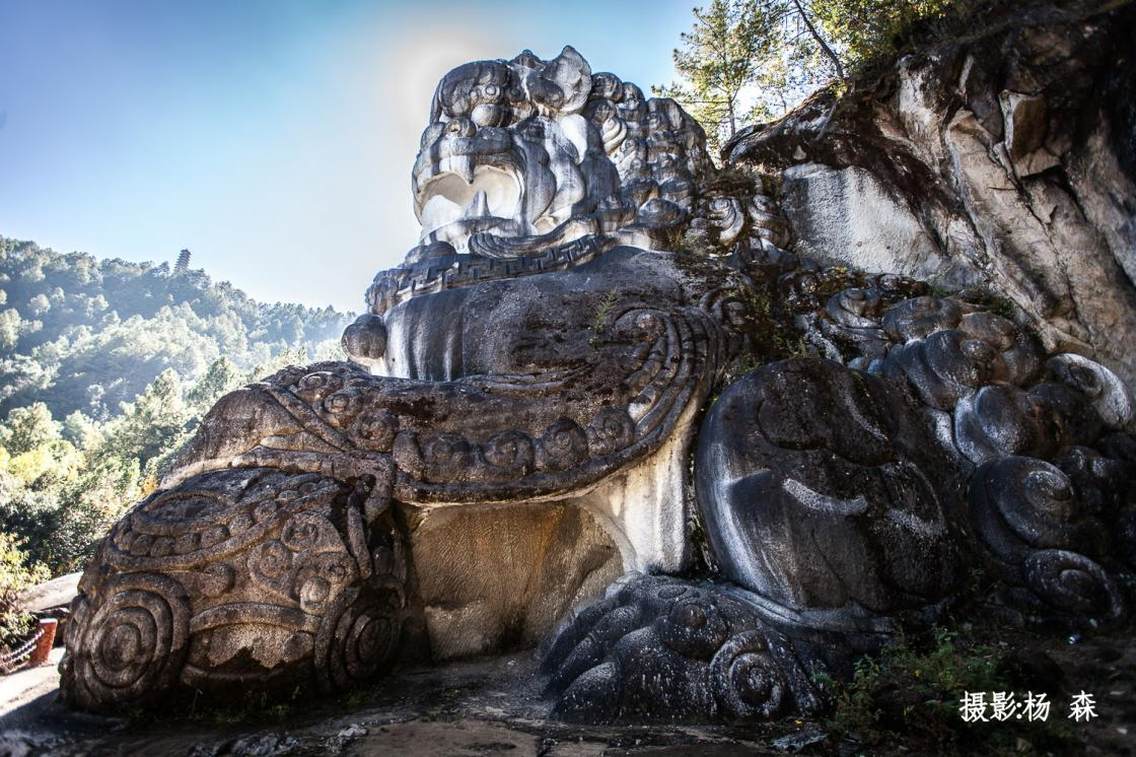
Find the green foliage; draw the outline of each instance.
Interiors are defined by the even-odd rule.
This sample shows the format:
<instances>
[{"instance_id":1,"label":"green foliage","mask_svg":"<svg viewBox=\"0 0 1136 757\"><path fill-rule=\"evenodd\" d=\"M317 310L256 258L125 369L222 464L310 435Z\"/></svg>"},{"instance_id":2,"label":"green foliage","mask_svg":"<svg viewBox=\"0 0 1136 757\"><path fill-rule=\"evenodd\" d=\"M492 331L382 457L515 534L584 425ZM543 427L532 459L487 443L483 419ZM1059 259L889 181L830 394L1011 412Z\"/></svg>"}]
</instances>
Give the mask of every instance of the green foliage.
<instances>
[{"instance_id":1,"label":"green foliage","mask_svg":"<svg viewBox=\"0 0 1136 757\"><path fill-rule=\"evenodd\" d=\"M810 8L822 27L835 42L848 66L853 70L878 56L893 54L904 42L908 32L920 23L944 18L947 14L968 11L976 4L967 0L890 0L811 0Z\"/></svg>"},{"instance_id":2,"label":"green foliage","mask_svg":"<svg viewBox=\"0 0 1136 757\"><path fill-rule=\"evenodd\" d=\"M204 375L186 394L186 401L195 413L199 415L203 414L224 394L238 387L245 377L235 364L226 357L221 357L212 364Z\"/></svg>"},{"instance_id":3,"label":"green foliage","mask_svg":"<svg viewBox=\"0 0 1136 757\"><path fill-rule=\"evenodd\" d=\"M60 254L33 244L0 237L0 289L7 306L0 314L0 413L43 401L58 420L78 410L94 420L106 421L118 412L121 402L130 402L168 368L186 385L199 380L222 356L244 374L286 352L302 348L307 355L300 363L335 350L341 332L354 315L296 304L260 304L226 282L214 283L203 271L185 269L171 275L168 266L109 259L101 261L82 253Z\"/></svg>"},{"instance_id":4,"label":"green foliage","mask_svg":"<svg viewBox=\"0 0 1136 757\"><path fill-rule=\"evenodd\" d=\"M7 413L0 425L0 532L20 546L16 559L26 566L43 564L53 575L79 569L95 548L96 541L127 508L154 489L167 463L215 401L226 392L289 364L341 357L337 337L352 315L288 305L260 305L227 284L214 284L201 272L183 268L171 276L167 267L57 253L0 237L0 294L12 307L0 314L0 409Z\"/></svg>"},{"instance_id":5,"label":"green foliage","mask_svg":"<svg viewBox=\"0 0 1136 757\"><path fill-rule=\"evenodd\" d=\"M49 438L14 455L0 445L0 530L18 537L24 543L29 562L43 563L55 574L77 569L81 560L90 554L94 541L139 493L140 470L138 458L123 458L107 446L102 427L83 429L85 448L80 449L63 437ZM5 429L21 409L16 408L1 429ZM47 415L48 424L59 426Z\"/></svg>"},{"instance_id":6,"label":"green foliage","mask_svg":"<svg viewBox=\"0 0 1136 757\"><path fill-rule=\"evenodd\" d=\"M62 425L62 435L64 439L80 450L91 450L101 441L102 435L101 428L97 423L80 411L75 411L65 418Z\"/></svg>"},{"instance_id":7,"label":"green foliage","mask_svg":"<svg viewBox=\"0 0 1136 757\"><path fill-rule=\"evenodd\" d=\"M46 570L41 566L29 567L26 554L21 550L21 544L12 536L0 530L0 652L7 651L20 643L30 629L32 616L22 608L20 597L23 591L33 585L46 579Z\"/></svg>"},{"instance_id":8,"label":"green foliage","mask_svg":"<svg viewBox=\"0 0 1136 757\"><path fill-rule=\"evenodd\" d=\"M231 361L219 358L199 380L186 388L172 368L163 372L131 402L121 404L119 414L104 422L95 421L77 410L60 425L42 403L12 410L0 427L0 530L19 536L27 546L28 560L45 564L54 575L78 569L93 552L96 541L128 507L154 489L170 458L188 439L202 416L222 394L279 368L308 359L305 348L284 351L248 374L239 372Z\"/></svg>"},{"instance_id":9,"label":"green foliage","mask_svg":"<svg viewBox=\"0 0 1136 757\"><path fill-rule=\"evenodd\" d=\"M42 445L60 438L60 426L53 419L50 411L44 403L36 402L29 406L13 409L5 422L0 428L0 442L11 455L20 455Z\"/></svg>"},{"instance_id":10,"label":"green foliage","mask_svg":"<svg viewBox=\"0 0 1136 757\"><path fill-rule=\"evenodd\" d=\"M618 293L613 290L608 292L600 302L596 306L593 315L592 330L598 332L603 328L611 312L618 300Z\"/></svg>"},{"instance_id":11,"label":"green foliage","mask_svg":"<svg viewBox=\"0 0 1136 757\"><path fill-rule=\"evenodd\" d=\"M802 333L793 327L791 319L777 299L773 288L747 290L739 293L739 299L745 304L745 321L740 328L749 336L749 349L742 351L728 368L725 386L764 364L772 361L809 355L809 349Z\"/></svg>"},{"instance_id":12,"label":"green foliage","mask_svg":"<svg viewBox=\"0 0 1136 757\"><path fill-rule=\"evenodd\" d=\"M0 351L9 351L14 349L20 336L22 320L17 310L10 308L0 312ZM0 290L0 294L5 294L3 290Z\"/></svg>"},{"instance_id":13,"label":"green foliage","mask_svg":"<svg viewBox=\"0 0 1136 757\"><path fill-rule=\"evenodd\" d=\"M149 461L171 446L184 432L188 418L182 395L181 381L172 369L166 369L132 403L123 403L121 414L107 425L106 443L122 457Z\"/></svg>"},{"instance_id":14,"label":"green foliage","mask_svg":"<svg viewBox=\"0 0 1136 757\"><path fill-rule=\"evenodd\" d=\"M715 0L707 8L695 8L692 31L682 34L682 48L674 51L675 68L684 81L661 87L652 87L653 94L672 97L703 125L712 154L717 154L724 143L745 123L764 121L782 115L809 93L834 78L843 79L844 69L829 40L823 34L809 0Z\"/></svg>"},{"instance_id":15,"label":"green foliage","mask_svg":"<svg viewBox=\"0 0 1136 757\"><path fill-rule=\"evenodd\" d=\"M841 89L850 81L873 71L882 62L890 62L903 52L990 28L996 19L1022 7L1021 0L714 0L707 9L695 8L693 30L682 35L682 48L674 53L675 67L684 81L652 89L655 94L673 97L705 128L712 153L742 125L764 122L784 115L814 91L827 86ZM1048 0L1059 5L1094 7L1107 5L1107 0Z\"/></svg>"},{"instance_id":16,"label":"green foliage","mask_svg":"<svg viewBox=\"0 0 1136 757\"><path fill-rule=\"evenodd\" d=\"M1007 691L1008 687L1007 666L1008 650L1005 645L976 644L960 638L957 633L935 627L928 639L901 639L885 648L878 657L864 657L856 662L853 679L845 685L823 680L824 687L835 691L835 708L827 728L838 738L851 739L870 746L903 743L916 751L927 750L942 754L969 754L980 748L985 753L1009 753L1018 749L1023 738L1030 745L1060 749L1069 736L1056 719L1048 722L1007 721L997 723L997 728L982 728L982 724L970 724L963 720L958 708L965 692Z\"/></svg>"},{"instance_id":17,"label":"green foliage","mask_svg":"<svg viewBox=\"0 0 1136 757\"><path fill-rule=\"evenodd\" d=\"M190 720L210 722L219 726L241 723L282 723L295 718L300 714L305 703L300 686L271 692L260 691L254 692L245 692L233 701L227 701L223 704L212 702L200 704L195 700L190 703L187 715ZM152 711L141 710L137 715L137 719L151 721L155 715Z\"/></svg>"},{"instance_id":18,"label":"green foliage","mask_svg":"<svg viewBox=\"0 0 1136 757\"><path fill-rule=\"evenodd\" d=\"M718 152L722 140L731 137L736 131L741 114L739 99L744 88L754 83L773 50L773 27L776 21L758 2L742 0L713 0L707 8L693 8L695 22L691 31L681 35L682 48L673 50L674 67L687 83L674 83L665 87L652 87L654 94L677 99L704 127L713 153Z\"/></svg>"}]
</instances>

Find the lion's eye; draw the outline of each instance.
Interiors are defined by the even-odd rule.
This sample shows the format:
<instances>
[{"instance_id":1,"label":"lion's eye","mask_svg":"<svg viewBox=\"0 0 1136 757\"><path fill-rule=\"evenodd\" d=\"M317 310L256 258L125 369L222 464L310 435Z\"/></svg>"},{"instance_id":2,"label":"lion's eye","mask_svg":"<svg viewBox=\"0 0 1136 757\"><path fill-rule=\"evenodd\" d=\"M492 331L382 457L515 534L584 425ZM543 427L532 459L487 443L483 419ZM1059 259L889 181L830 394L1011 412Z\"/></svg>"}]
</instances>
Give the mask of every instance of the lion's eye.
<instances>
[{"instance_id":1,"label":"lion's eye","mask_svg":"<svg viewBox=\"0 0 1136 757\"><path fill-rule=\"evenodd\" d=\"M499 88L496 85L490 84L485 86L484 93L487 98L496 98L500 92Z\"/></svg>"}]
</instances>

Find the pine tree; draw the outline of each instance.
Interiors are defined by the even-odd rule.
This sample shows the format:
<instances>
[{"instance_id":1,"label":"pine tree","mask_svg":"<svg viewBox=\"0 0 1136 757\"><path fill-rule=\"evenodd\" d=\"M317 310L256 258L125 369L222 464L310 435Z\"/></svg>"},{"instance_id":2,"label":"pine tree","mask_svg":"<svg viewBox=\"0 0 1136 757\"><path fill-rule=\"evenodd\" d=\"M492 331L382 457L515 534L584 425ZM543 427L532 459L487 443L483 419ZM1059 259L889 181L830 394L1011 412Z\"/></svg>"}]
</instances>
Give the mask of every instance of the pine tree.
<instances>
[{"instance_id":1,"label":"pine tree","mask_svg":"<svg viewBox=\"0 0 1136 757\"><path fill-rule=\"evenodd\" d=\"M652 89L655 95L673 97L704 126L710 148L717 148L744 123L764 120L781 115L819 87L848 80L878 56L893 56L898 48L910 40L910 31L930 22L941 24L949 20L958 27L982 5L954 0L714 0L705 8L695 8L692 31L681 35L682 47L674 51L674 63L684 82Z\"/></svg>"},{"instance_id":2,"label":"pine tree","mask_svg":"<svg viewBox=\"0 0 1136 757\"><path fill-rule=\"evenodd\" d=\"M27 452L60 437L60 424L55 421L47 405L41 402L37 402L25 407L15 408L9 414L5 422L0 425L0 444L13 456Z\"/></svg>"},{"instance_id":3,"label":"pine tree","mask_svg":"<svg viewBox=\"0 0 1136 757\"><path fill-rule=\"evenodd\" d=\"M196 414L202 415L223 395L240 385L244 376L234 363L224 356L213 362L205 374L193 386L186 394L186 399Z\"/></svg>"},{"instance_id":4,"label":"pine tree","mask_svg":"<svg viewBox=\"0 0 1136 757\"><path fill-rule=\"evenodd\" d=\"M774 51L776 16L769 14L764 4L753 0L713 0L707 9L694 8L695 23L691 31L681 35L682 47L673 51L674 66L687 83L651 88L656 95L672 97L685 107L705 128L710 146L716 153L722 142L736 132L741 114L740 98L744 89L754 83L762 67L770 58Z\"/></svg>"},{"instance_id":5,"label":"pine tree","mask_svg":"<svg viewBox=\"0 0 1136 757\"><path fill-rule=\"evenodd\" d=\"M183 399L181 383L177 373L171 369L166 369L131 403L122 403L122 414L108 426L107 442L114 451L123 458L136 458L143 464L171 448L184 433L188 415Z\"/></svg>"}]
</instances>

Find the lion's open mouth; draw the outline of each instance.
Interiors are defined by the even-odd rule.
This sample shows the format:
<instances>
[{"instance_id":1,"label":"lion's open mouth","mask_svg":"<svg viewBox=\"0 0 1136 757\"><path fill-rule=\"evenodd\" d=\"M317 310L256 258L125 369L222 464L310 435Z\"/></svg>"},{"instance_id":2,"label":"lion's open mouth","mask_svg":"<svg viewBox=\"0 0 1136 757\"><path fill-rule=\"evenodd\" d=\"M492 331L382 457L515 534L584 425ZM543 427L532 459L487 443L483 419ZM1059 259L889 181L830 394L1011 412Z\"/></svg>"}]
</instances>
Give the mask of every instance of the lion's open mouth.
<instances>
[{"instance_id":1,"label":"lion's open mouth","mask_svg":"<svg viewBox=\"0 0 1136 757\"><path fill-rule=\"evenodd\" d=\"M519 213L521 205L521 187L515 172L482 164L473 169L468 179L454 171L445 171L432 176L420 189L419 196L423 201L419 216L424 237L456 222L470 222L480 230L500 222L513 220Z\"/></svg>"},{"instance_id":2,"label":"lion's open mouth","mask_svg":"<svg viewBox=\"0 0 1136 757\"><path fill-rule=\"evenodd\" d=\"M449 242L461 250L471 234L484 231L512 234L522 231L517 225L522 216L523 180L521 172L508 154L459 154L447 155L425 167L415 180L415 209L422 227L421 238Z\"/></svg>"}]
</instances>

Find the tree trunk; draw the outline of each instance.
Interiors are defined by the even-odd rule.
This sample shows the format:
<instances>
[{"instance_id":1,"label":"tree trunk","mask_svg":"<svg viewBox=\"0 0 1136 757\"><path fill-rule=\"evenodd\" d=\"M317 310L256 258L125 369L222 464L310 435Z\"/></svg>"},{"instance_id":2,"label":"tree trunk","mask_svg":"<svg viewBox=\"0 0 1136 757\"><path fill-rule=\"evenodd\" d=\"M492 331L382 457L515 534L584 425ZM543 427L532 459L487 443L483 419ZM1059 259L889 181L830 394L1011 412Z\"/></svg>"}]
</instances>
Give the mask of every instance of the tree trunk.
<instances>
[{"instance_id":1,"label":"tree trunk","mask_svg":"<svg viewBox=\"0 0 1136 757\"><path fill-rule=\"evenodd\" d=\"M792 1L811 36L821 46L822 50L831 61L835 68L837 76L841 81L845 79L844 69L835 53L823 38L811 21L807 13L801 4L799 0Z\"/></svg>"}]
</instances>

